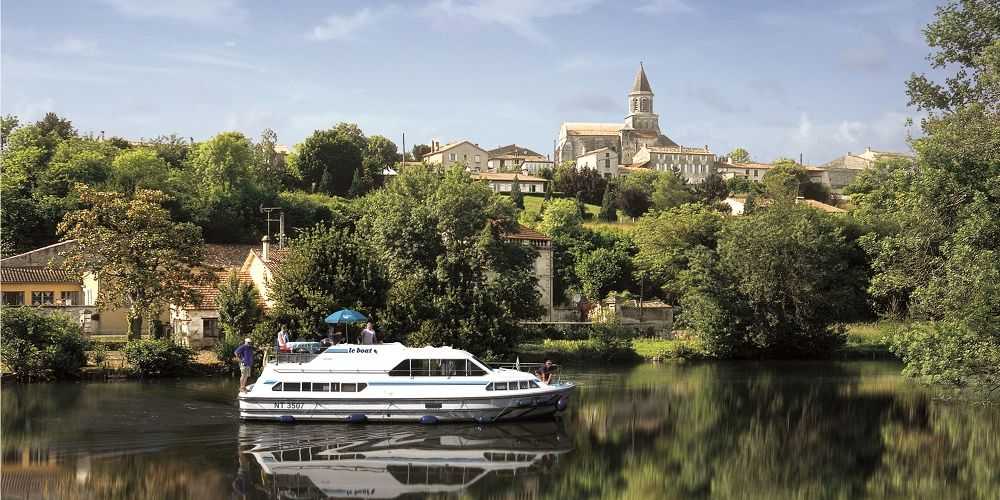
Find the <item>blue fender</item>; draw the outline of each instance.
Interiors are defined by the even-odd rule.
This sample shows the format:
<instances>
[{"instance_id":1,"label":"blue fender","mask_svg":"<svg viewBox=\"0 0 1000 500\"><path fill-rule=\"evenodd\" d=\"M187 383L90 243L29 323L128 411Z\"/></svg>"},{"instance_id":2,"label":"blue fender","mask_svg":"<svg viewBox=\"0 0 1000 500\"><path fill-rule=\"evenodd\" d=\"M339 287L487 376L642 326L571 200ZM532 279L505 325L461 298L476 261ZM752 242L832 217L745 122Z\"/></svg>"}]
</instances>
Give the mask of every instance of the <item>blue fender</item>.
<instances>
[{"instance_id":1,"label":"blue fender","mask_svg":"<svg viewBox=\"0 0 1000 500\"><path fill-rule=\"evenodd\" d=\"M419 422L422 424L429 425L433 425L438 423L439 421L437 417L429 415L425 415L420 418Z\"/></svg>"},{"instance_id":2,"label":"blue fender","mask_svg":"<svg viewBox=\"0 0 1000 500\"><path fill-rule=\"evenodd\" d=\"M283 415L279 417L279 421L283 423L293 423L295 422L295 418L293 416L289 415Z\"/></svg>"},{"instance_id":3,"label":"blue fender","mask_svg":"<svg viewBox=\"0 0 1000 500\"><path fill-rule=\"evenodd\" d=\"M556 402L556 407L557 411L564 411L568 406L568 399L566 398L561 398Z\"/></svg>"},{"instance_id":4,"label":"blue fender","mask_svg":"<svg viewBox=\"0 0 1000 500\"><path fill-rule=\"evenodd\" d=\"M366 415L362 414L351 414L346 417L346 421L349 423L363 423L367 421Z\"/></svg>"}]
</instances>

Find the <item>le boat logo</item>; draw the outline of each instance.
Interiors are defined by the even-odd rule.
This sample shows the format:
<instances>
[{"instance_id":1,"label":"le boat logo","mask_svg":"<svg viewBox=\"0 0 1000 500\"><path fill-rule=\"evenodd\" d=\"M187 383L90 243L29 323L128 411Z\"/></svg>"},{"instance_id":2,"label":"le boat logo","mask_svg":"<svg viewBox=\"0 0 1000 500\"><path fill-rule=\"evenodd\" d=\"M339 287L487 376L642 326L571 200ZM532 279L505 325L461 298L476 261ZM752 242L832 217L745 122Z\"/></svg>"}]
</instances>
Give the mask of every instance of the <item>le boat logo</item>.
<instances>
[{"instance_id":1,"label":"le boat logo","mask_svg":"<svg viewBox=\"0 0 1000 500\"><path fill-rule=\"evenodd\" d=\"M335 353L358 354L377 354L378 352L376 348L370 347L365 348L357 347L351 347L347 348L331 348L326 351L328 353Z\"/></svg>"}]
</instances>

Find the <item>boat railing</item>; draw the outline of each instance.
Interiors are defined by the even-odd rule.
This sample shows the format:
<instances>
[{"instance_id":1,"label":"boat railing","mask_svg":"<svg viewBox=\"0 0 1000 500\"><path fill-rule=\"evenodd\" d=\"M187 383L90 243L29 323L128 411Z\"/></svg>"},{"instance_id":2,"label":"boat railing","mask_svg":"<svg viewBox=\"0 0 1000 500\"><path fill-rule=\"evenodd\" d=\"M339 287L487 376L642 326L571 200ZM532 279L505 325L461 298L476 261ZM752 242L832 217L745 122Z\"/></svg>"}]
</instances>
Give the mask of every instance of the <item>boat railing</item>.
<instances>
[{"instance_id":1,"label":"boat railing","mask_svg":"<svg viewBox=\"0 0 1000 500\"><path fill-rule=\"evenodd\" d=\"M298 364L307 363L318 357L322 353L292 353L274 352L269 348L265 348L263 356L264 364L272 362L283 364Z\"/></svg>"},{"instance_id":2,"label":"boat railing","mask_svg":"<svg viewBox=\"0 0 1000 500\"><path fill-rule=\"evenodd\" d=\"M489 362L485 364L492 369L500 368L507 369L516 370L533 374L537 374L539 370L545 363L532 363L515 361L517 362ZM552 384L558 383L560 378L561 366L559 365L554 365L557 369L552 375L552 377L549 383Z\"/></svg>"}]
</instances>

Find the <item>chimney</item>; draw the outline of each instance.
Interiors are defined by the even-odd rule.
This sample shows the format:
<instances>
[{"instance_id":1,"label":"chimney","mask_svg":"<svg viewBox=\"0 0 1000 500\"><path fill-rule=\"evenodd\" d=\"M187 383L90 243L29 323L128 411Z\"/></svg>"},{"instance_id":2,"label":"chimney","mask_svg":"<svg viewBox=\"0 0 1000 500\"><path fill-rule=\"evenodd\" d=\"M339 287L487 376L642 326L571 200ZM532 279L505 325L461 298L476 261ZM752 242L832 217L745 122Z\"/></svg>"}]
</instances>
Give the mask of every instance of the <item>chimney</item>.
<instances>
[{"instance_id":1,"label":"chimney","mask_svg":"<svg viewBox=\"0 0 1000 500\"><path fill-rule=\"evenodd\" d=\"M262 258L265 262L269 262L269 258L270 242L269 237L265 235L262 239Z\"/></svg>"},{"instance_id":2,"label":"chimney","mask_svg":"<svg viewBox=\"0 0 1000 500\"><path fill-rule=\"evenodd\" d=\"M435 152L438 151L439 147L439 143L438 139L432 137L431 142L431 152Z\"/></svg>"}]
</instances>

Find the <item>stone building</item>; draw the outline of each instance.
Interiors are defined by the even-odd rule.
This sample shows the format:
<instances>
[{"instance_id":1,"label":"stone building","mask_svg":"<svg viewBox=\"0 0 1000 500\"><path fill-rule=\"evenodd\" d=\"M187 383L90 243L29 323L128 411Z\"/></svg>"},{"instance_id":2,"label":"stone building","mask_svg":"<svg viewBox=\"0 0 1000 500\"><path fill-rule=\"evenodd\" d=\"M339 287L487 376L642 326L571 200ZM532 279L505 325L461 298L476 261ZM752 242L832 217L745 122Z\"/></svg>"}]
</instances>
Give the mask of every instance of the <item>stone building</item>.
<instances>
[{"instance_id":1,"label":"stone building","mask_svg":"<svg viewBox=\"0 0 1000 500\"><path fill-rule=\"evenodd\" d=\"M541 295L540 302L544 310L542 321L552 321L554 312L554 269L552 240L543 234L518 224L517 232L503 236L506 240L518 242L533 247L538 253L534 265L534 274L537 281L537 287Z\"/></svg>"},{"instance_id":2,"label":"stone building","mask_svg":"<svg viewBox=\"0 0 1000 500\"><path fill-rule=\"evenodd\" d=\"M489 151L487 165L490 172L510 172L527 171L532 174L537 173L541 166L551 166L551 161L544 156L532 150L515 144L504 146Z\"/></svg>"},{"instance_id":3,"label":"stone building","mask_svg":"<svg viewBox=\"0 0 1000 500\"><path fill-rule=\"evenodd\" d=\"M477 145L467 140L459 141L441 146L437 140L431 140L431 151L422 157L423 163L448 167L456 163L464 165L468 170L476 172L487 172L488 152Z\"/></svg>"},{"instance_id":4,"label":"stone building","mask_svg":"<svg viewBox=\"0 0 1000 500\"><path fill-rule=\"evenodd\" d=\"M498 193L511 193L513 182L517 178L520 192L524 194L541 194L546 192L546 186L549 180L529 175L509 172L489 173L479 173L477 178L488 183L492 191Z\"/></svg>"},{"instance_id":5,"label":"stone building","mask_svg":"<svg viewBox=\"0 0 1000 500\"><path fill-rule=\"evenodd\" d=\"M707 145L703 148L695 148L678 146L672 147L663 147L642 145L633 158L633 167L643 167L658 171L673 171L681 175L691 183L700 183L709 175L716 172L717 168L716 156L709 150Z\"/></svg>"},{"instance_id":6,"label":"stone building","mask_svg":"<svg viewBox=\"0 0 1000 500\"><path fill-rule=\"evenodd\" d=\"M567 161L574 161L578 157L591 151L603 148L610 148L618 152L621 164L631 165L634 156L642 146L657 147L674 147L679 146L660 131L658 114L654 113L654 95L641 63L632 87L627 97L627 113L623 123L600 123L564 122L560 129L555 160L557 164Z\"/></svg>"},{"instance_id":7,"label":"stone building","mask_svg":"<svg viewBox=\"0 0 1000 500\"><path fill-rule=\"evenodd\" d=\"M609 147L605 147L590 151L576 157L576 170L589 169L596 170L602 177L607 178L617 177L619 174L619 157L617 151Z\"/></svg>"},{"instance_id":8,"label":"stone building","mask_svg":"<svg viewBox=\"0 0 1000 500\"><path fill-rule=\"evenodd\" d=\"M834 189L843 188L852 182L860 172L875 165L877 161L884 159L914 159L909 155L900 153L876 151L867 146L865 152L858 154L853 154L849 152L845 155L824 164L820 167L826 171L829 179L829 186Z\"/></svg>"}]
</instances>

